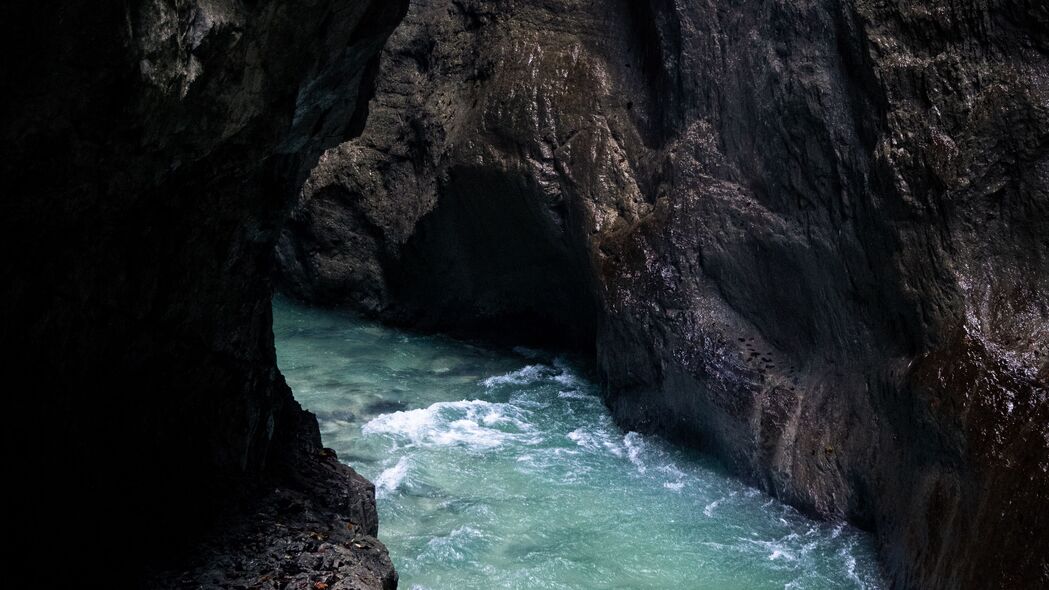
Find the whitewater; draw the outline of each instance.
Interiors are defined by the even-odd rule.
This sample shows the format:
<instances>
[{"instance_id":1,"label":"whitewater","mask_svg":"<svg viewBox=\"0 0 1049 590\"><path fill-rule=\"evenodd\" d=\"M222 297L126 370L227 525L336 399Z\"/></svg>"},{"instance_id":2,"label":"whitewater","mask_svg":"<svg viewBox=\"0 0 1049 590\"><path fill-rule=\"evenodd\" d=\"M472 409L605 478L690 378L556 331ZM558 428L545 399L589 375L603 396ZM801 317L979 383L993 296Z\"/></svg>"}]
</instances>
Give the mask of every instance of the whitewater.
<instances>
[{"instance_id":1,"label":"whitewater","mask_svg":"<svg viewBox=\"0 0 1049 590\"><path fill-rule=\"evenodd\" d=\"M388 546L405 588L420 590L511 588L533 589L663 588L730 589L882 589L872 537L846 524L816 521L732 477L708 457L669 444L654 436L621 431L613 422L580 360L526 348L506 349L398 331L342 313L309 309L278 298L274 303L274 325L279 363L298 400L318 416L325 445L375 483L380 516L380 537Z\"/></svg>"}]
</instances>

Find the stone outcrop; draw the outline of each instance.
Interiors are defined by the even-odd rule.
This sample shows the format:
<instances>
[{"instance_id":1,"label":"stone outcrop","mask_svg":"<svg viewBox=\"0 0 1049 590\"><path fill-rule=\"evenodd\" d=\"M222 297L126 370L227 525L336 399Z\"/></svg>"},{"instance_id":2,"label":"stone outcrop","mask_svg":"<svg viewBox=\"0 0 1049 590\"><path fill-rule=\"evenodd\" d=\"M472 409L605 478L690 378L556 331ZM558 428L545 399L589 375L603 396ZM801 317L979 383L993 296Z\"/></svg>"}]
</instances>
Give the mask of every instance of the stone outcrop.
<instances>
[{"instance_id":1,"label":"stone outcrop","mask_svg":"<svg viewBox=\"0 0 1049 590\"><path fill-rule=\"evenodd\" d=\"M341 531L374 549L367 557L316 562L325 576L359 576L362 585L392 586L397 577L375 534L373 489L324 453L313 418L297 405L276 367L270 313L272 253L288 200L321 152L361 130L378 51L407 8L407 1L134 0L97 3L6 3L0 12L7 57L3 86L2 158L4 255L0 310L8 368L4 434L9 455L10 531L9 582L54 585L73 579L107 587L134 587L149 573L225 557L186 553L203 538L232 552L259 550L236 544L252 536L241 520L278 503L310 507L280 516L289 528L336 526L371 505L372 522L356 516L357 529ZM285 538L266 536L274 547L301 534L292 529ZM271 550L257 559L284 559Z\"/></svg>"},{"instance_id":2,"label":"stone outcrop","mask_svg":"<svg viewBox=\"0 0 1049 590\"><path fill-rule=\"evenodd\" d=\"M308 301L355 308L412 327L540 338L594 349L610 408L625 427L656 431L709 448L740 475L814 514L848 518L876 530L887 570L899 588L1023 588L1049 584L1046 556L1049 470L1049 11L1041 2L763 0L732 4L654 0L418 0L384 52L368 121L361 137L327 151L313 170L280 241L278 256L284 290Z\"/></svg>"}]
</instances>

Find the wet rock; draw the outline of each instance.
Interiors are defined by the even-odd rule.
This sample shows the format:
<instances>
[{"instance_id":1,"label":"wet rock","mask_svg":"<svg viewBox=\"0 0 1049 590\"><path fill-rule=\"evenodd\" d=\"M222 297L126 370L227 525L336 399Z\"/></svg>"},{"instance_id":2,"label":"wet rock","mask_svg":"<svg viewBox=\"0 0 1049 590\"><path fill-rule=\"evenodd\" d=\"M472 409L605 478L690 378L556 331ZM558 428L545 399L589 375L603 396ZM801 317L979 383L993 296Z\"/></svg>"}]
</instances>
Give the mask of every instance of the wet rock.
<instances>
[{"instance_id":1,"label":"wet rock","mask_svg":"<svg viewBox=\"0 0 1049 590\"><path fill-rule=\"evenodd\" d=\"M368 415L377 415L407 410L408 406L402 402L394 400L382 400L370 403L366 406L365 411Z\"/></svg>"},{"instance_id":2,"label":"wet rock","mask_svg":"<svg viewBox=\"0 0 1049 590\"><path fill-rule=\"evenodd\" d=\"M359 588L394 589L397 583L397 576L386 549L374 536L378 524L374 508L374 486L334 458L315 455L298 457L297 473L288 486L254 498L245 511L251 518L233 517L221 522L216 532L203 538L181 562L179 570L157 572L145 583L144 588L305 588L315 588L320 583L332 588ZM362 512L347 511L339 502L331 503L330 489L346 490L348 496L370 499L372 509Z\"/></svg>"},{"instance_id":3,"label":"wet rock","mask_svg":"<svg viewBox=\"0 0 1049 590\"><path fill-rule=\"evenodd\" d=\"M415 327L528 334L529 330L595 350L609 405L625 427L661 431L716 452L741 476L817 515L848 518L877 530L887 568L898 588L1017 587L1045 585L1046 556L1030 548L1044 545L1049 494L1049 362L1049 85L1049 14L1040 2L817 1L751 2L729 7L715 3L419 0L383 54L369 120L361 137L325 152L301 194L277 249L283 286L301 299L350 307Z\"/></svg>"}]
</instances>

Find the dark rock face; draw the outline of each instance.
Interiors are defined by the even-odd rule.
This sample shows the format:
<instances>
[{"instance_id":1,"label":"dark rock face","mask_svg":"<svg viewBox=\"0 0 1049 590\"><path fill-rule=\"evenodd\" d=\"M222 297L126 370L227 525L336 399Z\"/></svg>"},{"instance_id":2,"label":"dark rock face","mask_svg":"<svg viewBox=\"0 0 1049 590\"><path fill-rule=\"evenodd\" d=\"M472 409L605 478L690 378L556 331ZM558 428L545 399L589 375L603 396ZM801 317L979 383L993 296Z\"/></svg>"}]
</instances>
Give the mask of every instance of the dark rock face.
<instances>
[{"instance_id":1,"label":"dark rock face","mask_svg":"<svg viewBox=\"0 0 1049 590\"><path fill-rule=\"evenodd\" d=\"M310 301L355 307L396 322L454 331L511 332L522 326L557 335L561 342L595 345L609 405L622 424L704 444L745 478L818 515L848 518L876 529L891 578L901 588L1021 588L1049 584L1046 556L1049 465L1049 11L1042 2L757 1L738 4L568 0L500 2L420 0L386 48L367 125L361 137L326 152L311 175L277 249L285 289Z\"/></svg>"},{"instance_id":2,"label":"dark rock face","mask_svg":"<svg viewBox=\"0 0 1049 590\"><path fill-rule=\"evenodd\" d=\"M250 495L243 509L221 519L213 533L198 540L188 555L177 562L178 568L153 572L143 586L152 589L249 588L263 590L299 589L310 590L324 584L330 590L395 589L398 578L385 546L377 540L378 522L373 484L337 460L334 451L316 449L313 441L319 440L316 419L304 411L300 416L299 444L286 447L297 451L283 477L270 479L267 483L280 486L267 493ZM300 450L307 448L315 451L308 457Z\"/></svg>"},{"instance_id":3,"label":"dark rock face","mask_svg":"<svg viewBox=\"0 0 1049 590\"><path fill-rule=\"evenodd\" d=\"M0 305L10 367L5 426L15 491L12 535L20 540L11 566L31 569L29 555L43 559L57 529L77 531L77 548L33 575L75 572L79 580L104 572L109 586L133 585L147 567L166 566L220 514L259 504L278 486L334 518L353 513L346 504L322 500L305 476L326 463L312 418L296 404L276 367L270 324L270 271L277 232L287 208L286 200L322 150L359 132L376 54L406 9L406 2L160 0L85 4L7 3L1 10L10 63L3 80L2 166L5 191L1 229L6 242ZM372 491L350 470L327 466L327 485L355 491L358 503L373 503ZM396 580L387 556L369 562L381 584ZM375 535L374 521L361 534Z\"/></svg>"}]
</instances>

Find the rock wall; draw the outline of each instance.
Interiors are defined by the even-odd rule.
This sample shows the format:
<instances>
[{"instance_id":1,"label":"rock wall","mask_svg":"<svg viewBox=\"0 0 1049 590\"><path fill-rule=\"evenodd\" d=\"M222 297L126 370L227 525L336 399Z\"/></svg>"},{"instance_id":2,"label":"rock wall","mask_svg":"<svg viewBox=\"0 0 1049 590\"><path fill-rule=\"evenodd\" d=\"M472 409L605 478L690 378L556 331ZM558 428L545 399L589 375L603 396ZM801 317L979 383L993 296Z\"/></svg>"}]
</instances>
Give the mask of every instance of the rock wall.
<instances>
[{"instance_id":1,"label":"rock wall","mask_svg":"<svg viewBox=\"0 0 1049 590\"><path fill-rule=\"evenodd\" d=\"M270 315L272 252L288 202L321 151L361 131L378 51L407 8L407 2L340 1L134 0L97 3L7 3L0 10L7 60L3 84L2 158L4 255L0 307L8 369L4 435L9 453L10 530L18 550L11 557L9 579L47 583L68 574L114 587L133 586L147 570L168 567L222 516L266 501L259 496L285 486L313 511L311 518L342 526L335 518L355 516L365 536L376 534L371 485L322 454L315 424L296 404L276 367ZM324 466L332 475L323 481L355 492L342 499L301 476ZM396 578L384 549L372 561L377 573L369 585L395 584ZM48 549L71 535L76 537L70 550Z\"/></svg>"},{"instance_id":2,"label":"rock wall","mask_svg":"<svg viewBox=\"0 0 1049 590\"><path fill-rule=\"evenodd\" d=\"M352 307L411 326L460 332L546 335L557 343L594 348L610 407L623 426L663 433L714 451L741 476L816 515L853 520L877 531L887 569L899 588L1022 588L1049 584L1046 553L1049 463L1049 8L1037 1L755 0L732 3L562 0L418 0L384 52L368 122L361 137L325 152L308 180L277 249L284 289L311 302Z\"/></svg>"}]
</instances>

